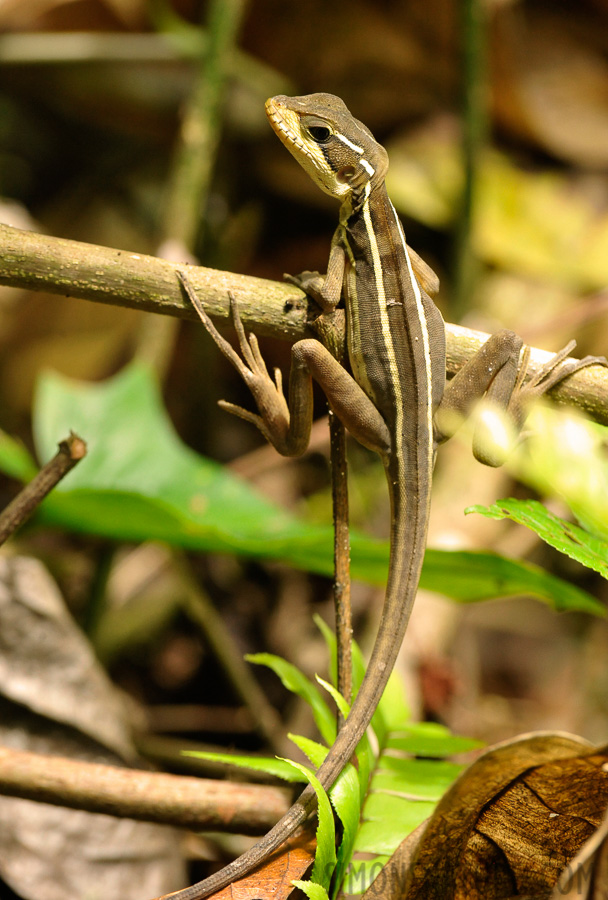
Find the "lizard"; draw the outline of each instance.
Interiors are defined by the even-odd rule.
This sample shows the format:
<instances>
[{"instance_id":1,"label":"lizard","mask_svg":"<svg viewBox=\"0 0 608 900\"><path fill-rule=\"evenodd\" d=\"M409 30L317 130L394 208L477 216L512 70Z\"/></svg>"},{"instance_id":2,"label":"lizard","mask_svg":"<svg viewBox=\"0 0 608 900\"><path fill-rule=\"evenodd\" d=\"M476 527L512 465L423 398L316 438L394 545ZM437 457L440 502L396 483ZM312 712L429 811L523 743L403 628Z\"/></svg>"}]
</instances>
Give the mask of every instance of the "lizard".
<instances>
[{"instance_id":1,"label":"lizard","mask_svg":"<svg viewBox=\"0 0 608 900\"><path fill-rule=\"evenodd\" d=\"M435 452L483 395L507 411L520 430L531 401L580 368L607 362L600 357L568 358L573 341L526 381L529 350L518 335L508 329L491 336L446 386L445 329L441 314L430 295L438 289L433 272L407 245L401 223L385 187L389 155L364 124L354 117L341 99L326 92L294 97L276 96L265 103L271 128L320 189L340 201L339 223L332 241L326 276L308 271L292 279L328 314L343 300L346 314L346 342L350 371L315 338L302 339L292 346L288 399L284 395L280 372L268 373L254 334L246 335L235 297L229 297L240 353L216 330L184 269L178 271L179 280L209 333L252 391L257 414L220 400L225 409L253 423L280 454L300 456L307 447L312 419L312 379L321 385L331 408L355 438L380 456L386 472L391 512L389 572L380 623L367 669L349 714L316 775L325 789L329 789L353 754L369 724L394 665L414 603L425 550ZM253 870L284 842L316 808L316 794L309 784L283 818L246 853L206 880L164 896L163 900L201 900ZM484 464L501 465L504 454L489 450L482 435L473 439L473 452Z\"/></svg>"}]
</instances>

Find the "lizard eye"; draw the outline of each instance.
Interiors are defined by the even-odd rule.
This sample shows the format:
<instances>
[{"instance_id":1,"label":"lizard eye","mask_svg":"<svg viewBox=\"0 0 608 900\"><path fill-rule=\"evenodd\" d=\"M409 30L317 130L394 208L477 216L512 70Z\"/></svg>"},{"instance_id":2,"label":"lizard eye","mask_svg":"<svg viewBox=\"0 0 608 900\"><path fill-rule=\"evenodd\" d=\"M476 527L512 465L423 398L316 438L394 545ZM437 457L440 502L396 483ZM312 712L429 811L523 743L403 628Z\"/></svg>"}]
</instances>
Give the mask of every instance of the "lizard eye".
<instances>
[{"instance_id":1,"label":"lizard eye","mask_svg":"<svg viewBox=\"0 0 608 900\"><path fill-rule=\"evenodd\" d=\"M323 144L327 142L332 137L332 130L323 120L317 119L309 119L302 122L304 129L307 133L316 143Z\"/></svg>"}]
</instances>

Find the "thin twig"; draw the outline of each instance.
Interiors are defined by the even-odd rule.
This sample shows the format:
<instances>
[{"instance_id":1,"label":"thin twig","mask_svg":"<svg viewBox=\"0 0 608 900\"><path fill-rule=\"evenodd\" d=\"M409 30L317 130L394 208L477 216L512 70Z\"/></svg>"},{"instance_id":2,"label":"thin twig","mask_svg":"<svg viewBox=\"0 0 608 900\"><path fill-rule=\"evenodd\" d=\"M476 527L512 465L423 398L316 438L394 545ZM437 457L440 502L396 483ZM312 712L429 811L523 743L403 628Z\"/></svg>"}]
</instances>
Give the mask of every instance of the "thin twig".
<instances>
[{"instance_id":1,"label":"thin twig","mask_svg":"<svg viewBox=\"0 0 608 900\"><path fill-rule=\"evenodd\" d=\"M28 519L46 496L56 485L86 454L87 450L85 442L73 432L68 438L60 442L58 452L19 493L0 514L0 545L4 543L10 535Z\"/></svg>"},{"instance_id":2,"label":"thin twig","mask_svg":"<svg viewBox=\"0 0 608 900\"><path fill-rule=\"evenodd\" d=\"M194 829L258 835L267 831L289 808L290 792L282 788L157 773L97 764L61 757L43 755L0 746L0 794L77 809Z\"/></svg>"},{"instance_id":3,"label":"thin twig","mask_svg":"<svg viewBox=\"0 0 608 900\"><path fill-rule=\"evenodd\" d=\"M198 316L181 291L175 270L184 266L154 257L27 232L0 223L0 284L47 292L185 318L198 321ZM188 267L188 276L211 318L219 325L230 317L229 292L237 297L240 313L245 326L258 334L293 341L316 334L311 327L313 309L303 292L294 285L202 267ZM556 386L550 394L557 401L576 405L598 422L608 425L608 368L595 366L579 371ZM447 372L452 375L476 352L488 336L482 332L447 324ZM537 372L552 354L532 348L530 367L531 373Z\"/></svg>"},{"instance_id":4,"label":"thin twig","mask_svg":"<svg viewBox=\"0 0 608 900\"><path fill-rule=\"evenodd\" d=\"M330 437L330 450L332 481L332 501L334 532L334 582L333 586L337 651L337 689L350 705L352 697L352 622L351 605L349 512L347 474L346 443L346 434L344 425L331 410L329 415ZM345 722L342 714L338 710L338 728Z\"/></svg>"}]
</instances>

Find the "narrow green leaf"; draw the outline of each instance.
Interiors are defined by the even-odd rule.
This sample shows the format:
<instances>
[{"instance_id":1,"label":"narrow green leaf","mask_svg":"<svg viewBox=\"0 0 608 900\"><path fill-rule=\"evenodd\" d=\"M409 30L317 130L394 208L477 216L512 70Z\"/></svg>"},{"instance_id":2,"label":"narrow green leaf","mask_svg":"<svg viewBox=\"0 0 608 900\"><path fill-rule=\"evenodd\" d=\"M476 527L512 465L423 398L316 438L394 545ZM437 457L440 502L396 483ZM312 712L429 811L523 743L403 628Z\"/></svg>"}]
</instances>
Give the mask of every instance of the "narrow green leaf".
<instances>
[{"instance_id":1,"label":"narrow green leaf","mask_svg":"<svg viewBox=\"0 0 608 900\"><path fill-rule=\"evenodd\" d=\"M335 739L336 729L335 719L329 707L314 684L294 665L275 655L266 653L259 653L245 656L249 662L266 666L273 670L288 690L298 695L310 705L318 729L325 742L330 746Z\"/></svg>"},{"instance_id":2,"label":"narrow green leaf","mask_svg":"<svg viewBox=\"0 0 608 900\"><path fill-rule=\"evenodd\" d=\"M313 613L313 620L325 641L328 651L330 659L329 669L331 680L334 685L337 683L337 646L335 634L318 613Z\"/></svg>"},{"instance_id":3,"label":"narrow green leaf","mask_svg":"<svg viewBox=\"0 0 608 900\"><path fill-rule=\"evenodd\" d=\"M318 806L317 849L310 880L327 889L337 861L335 849L335 826L330 802L327 794L314 774L304 766L292 761L284 760L290 765L301 772L314 788L317 796Z\"/></svg>"},{"instance_id":4,"label":"narrow green leaf","mask_svg":"<svg viewBox=\"0 0 608 900\"><path fill-rule=\"evenodd\" d=\"M575 524L567 521L550 512L543 504L535 500L522 500L508 498L499 501L488 507L478 505L470 507L466 512L476 512L493 519L510 519L531 529L546 543L580 563L600 573L604 578L608 578L608 542L592 534ZM597 609L591 609L585 604L588 611L605 613L601 604L595 601Z\"/></svg>"},{"instance_id":5,"label":"narrow green leaf","mask_svg":"<svg viewBox=\"0 0 608 900\"><path fill-rule=\"evenodd\" d=\"M265 773L280 778L289 782L305 782L306 778L283 760L273 757L262 757L223 753L189 750L183 750L183 755L235 766Z\"/></svg>"},{"instance_id":6,"label":"narrow green leaf","mask_svg":"<svg viewBox=\"0 0 608 900\"><path fill-rule=\"evenodd\" d=\"M317 674L316 679L317 683L328 692L333 699L342 715L346 718L350 712L350 705L334 686L319 676Z\"/></svg>"},{"instance_id":7,"label":"narrow green leaf","mask_svg":"<svg viewBox=\"0 0 608 900\"><path fill-rule=\"evenodd\" d=\"M304 736L289 733L288 737L307 757L315 768L316 770L321 766L329 751L327 746Z\"/></svg>"}]
</instances>

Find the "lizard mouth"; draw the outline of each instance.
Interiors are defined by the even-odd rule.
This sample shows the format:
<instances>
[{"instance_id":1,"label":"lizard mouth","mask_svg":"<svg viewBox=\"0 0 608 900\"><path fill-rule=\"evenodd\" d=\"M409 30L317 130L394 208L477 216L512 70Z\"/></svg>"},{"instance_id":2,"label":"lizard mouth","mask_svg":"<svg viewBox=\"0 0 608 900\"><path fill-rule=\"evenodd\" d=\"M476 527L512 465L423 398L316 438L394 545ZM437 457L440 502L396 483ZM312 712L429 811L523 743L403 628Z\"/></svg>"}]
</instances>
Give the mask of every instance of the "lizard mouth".
<instances>
[{"instance_id":1,"label":"lizard mouth","mask_svg":"<svg viewBox=\"0 0 608 900\"><path fill-rule=\"evenodd\" d=\"M266 100L265 110L271 126L283 144L293 153L294 150L307 156L311 161L315 161L313 155L302 139L299 130L299 115L284 105L275 97Z\"/></svg>"},{"instance_id":2,"label":"lizard mouth","mask_svg":"<svg viewBox=\"0 0 608 900\"><path fill-rule=\"evenodd\" d=\"M314 140L302 134L300 122L300 113L290 107L287 97L277 96L266 101L265 110L271 126L276 135L318 186L327 194L341 200L351 189L350 177L338 178L322 147L314 143ZM344 168L343 176L350 175Z\"/></svg>"}]
</instances>

